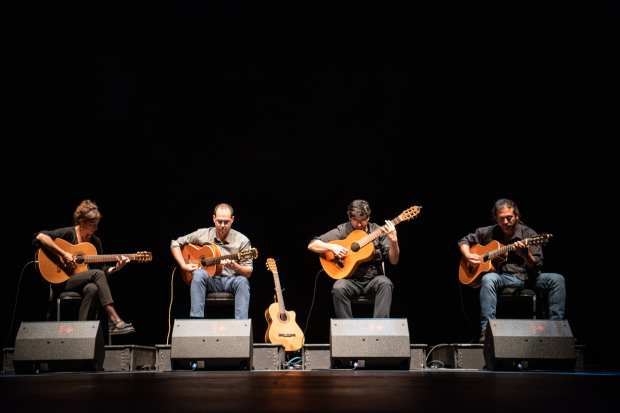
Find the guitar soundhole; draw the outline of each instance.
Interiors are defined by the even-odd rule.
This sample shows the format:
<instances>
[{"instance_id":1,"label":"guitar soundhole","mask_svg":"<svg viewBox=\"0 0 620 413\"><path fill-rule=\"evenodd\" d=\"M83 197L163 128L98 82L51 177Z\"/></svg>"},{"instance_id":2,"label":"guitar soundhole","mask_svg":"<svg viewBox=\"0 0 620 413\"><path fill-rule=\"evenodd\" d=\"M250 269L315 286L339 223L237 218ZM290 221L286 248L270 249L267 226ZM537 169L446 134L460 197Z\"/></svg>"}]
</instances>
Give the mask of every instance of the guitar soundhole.
<instances>
[{"instance_id":1,"label":"guitar soundhole","mask_svg":"<svg viewBox=\"0 0 620 413\"><path fill-rule=\"evenodd\" d=\"M75 263L77 266L81 266L85 265L85 260L84 256L85 254L80 252L75 254L74 253Z\"/></svg>"},{"instance_id":2,"label":"guitar soundhole","mask_svg":"<svg viewBox=\"0 0 620 413\"><path fill-rule=\"evenodd\" d=\"M285 314L281 314L280 316L280 320L283 321L287 321L287 316Z\"/></svg>"},{"instance_id":3,"label":"guitar soundhole","mask_svg":"<svg viewBox=\"0 0 620 413\"><path fill-rule=\"evenodd\" d=\"M353 252L355 252L359 251L360 247L358 243L355 243L350 246L352 247L350 247Z\"/></svg>"}]
</instances>

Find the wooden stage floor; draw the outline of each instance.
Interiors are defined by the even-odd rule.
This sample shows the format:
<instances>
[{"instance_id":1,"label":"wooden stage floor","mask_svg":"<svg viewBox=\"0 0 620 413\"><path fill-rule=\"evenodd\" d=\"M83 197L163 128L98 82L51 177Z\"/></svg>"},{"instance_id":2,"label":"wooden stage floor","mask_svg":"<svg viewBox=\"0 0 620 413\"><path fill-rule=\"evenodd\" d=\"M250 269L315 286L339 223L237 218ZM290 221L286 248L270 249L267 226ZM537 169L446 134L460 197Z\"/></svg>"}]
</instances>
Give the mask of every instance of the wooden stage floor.
<instances>
[{"instance_id":1,"label":"wooden stage floor","mask_svg":"<svg viewBox=\"0 0 620 413\"><path fill-rule=\"evenodd\" d=\"M549 373L527 372L513 373L445 370L396 372L388 371L282 371L267 372L177 372L75 373L22 376L9 375L0 377L0 410L4 412L141 412L356 412L391 412L418 411L441 412L577 412L619 412L620 373Z\"/></svg>"}]
</instances>

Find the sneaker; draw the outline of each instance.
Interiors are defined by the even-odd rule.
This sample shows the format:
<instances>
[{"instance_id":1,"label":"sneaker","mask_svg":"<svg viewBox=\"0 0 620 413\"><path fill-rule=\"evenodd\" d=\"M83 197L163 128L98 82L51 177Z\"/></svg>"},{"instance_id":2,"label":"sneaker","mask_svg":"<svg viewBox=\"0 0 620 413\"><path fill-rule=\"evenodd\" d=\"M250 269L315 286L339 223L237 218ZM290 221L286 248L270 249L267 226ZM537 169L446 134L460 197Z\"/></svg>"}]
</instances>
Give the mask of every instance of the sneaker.
<instances>
[{"instance_id":1,"label":"sneaker","mask_svg":"<svg viewBox=\"0 0 620 413\"><path fill-rule=\"evenodd\" d=\"M486 329L482 329L481 338L480 336L479 343L480 343L484 344L485 340Z\"/></svg>"}]
</instances>

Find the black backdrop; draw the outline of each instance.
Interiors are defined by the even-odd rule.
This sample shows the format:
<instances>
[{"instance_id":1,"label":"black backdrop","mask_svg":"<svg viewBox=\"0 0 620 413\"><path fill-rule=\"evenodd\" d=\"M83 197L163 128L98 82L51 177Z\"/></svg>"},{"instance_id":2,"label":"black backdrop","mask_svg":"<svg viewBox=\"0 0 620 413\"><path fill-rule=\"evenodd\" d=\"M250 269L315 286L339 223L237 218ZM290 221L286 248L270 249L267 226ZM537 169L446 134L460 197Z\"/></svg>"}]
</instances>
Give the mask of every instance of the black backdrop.
<instances>
[{"instance_id":1,"label":"black backdrop","mask_svg":"<svg viewBox=\"0 0 620 413\"><path fill-rule=\"evenodd\" d=\"M20 271L34 251L29 244L33 232L70 225L72 212L83 198L98 202L104 215L98 232L106 253L153 251L154 262L143 265L131 263L110 280L118 313L138 329L122 342L149 345L165 343L173 259L169 251L170 240L211 224L212 208L224 201L235 206L235 228L248 236L259 252L252 278L250 312L257 342L267 326L262 314L273 299L273 280L264 267L265 258L277 257L287 308L297 312L300 327L305 328L319 261L306 247L310 239L345 221L347 204L358 197L370 201L374 222L392 218L411 205L423 205L419 219L397 226L402 258L396 267L387 264L387 273L396 285L391 316L408 318L413 343L469 342L473 336L462 311L456 269L460 256L456 241L479 226L488 225L492 203L502 196L516 200L529 227L556 236L545 250L545 271L564 274L568 287L567 317L580 342L589 345L589 364L614 365L605 347L617 332L616 281L610 257L618 176L612 146L617 134L618 7L561 1L544 3L444 2L350 2L276 5L232 2L135 2L71 5L24 3L3 6L3 147L4 263L0 331L12 346L19 322L44 319L48 291L31 266L24 271L13 329L9 330ZM328 319L334 315L330 292L332 280L321 273L307 335L309 344L329 341ZM189 289L175 273L172 319L189 315ZM478 339L478 291L462 287L463 306Z\"/></svg>"}]
</instances>

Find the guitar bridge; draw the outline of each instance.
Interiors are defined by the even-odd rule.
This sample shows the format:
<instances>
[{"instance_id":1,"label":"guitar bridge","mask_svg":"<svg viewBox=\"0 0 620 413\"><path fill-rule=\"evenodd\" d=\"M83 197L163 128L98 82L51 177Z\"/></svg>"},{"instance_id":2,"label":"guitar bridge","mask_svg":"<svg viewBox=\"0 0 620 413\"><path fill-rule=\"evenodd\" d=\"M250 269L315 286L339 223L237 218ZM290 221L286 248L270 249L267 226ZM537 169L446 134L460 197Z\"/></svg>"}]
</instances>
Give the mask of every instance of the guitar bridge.
<instances>
[{"instance_id":1,"label":"guitar bridge","mask_svg":"<svg viewBox=\"0 0 620 413\"><path fill-rule=\"evenodd\" d=\"M296 334L278 334L279 337L296 337Z\"/></svg>"}]
</instances>

